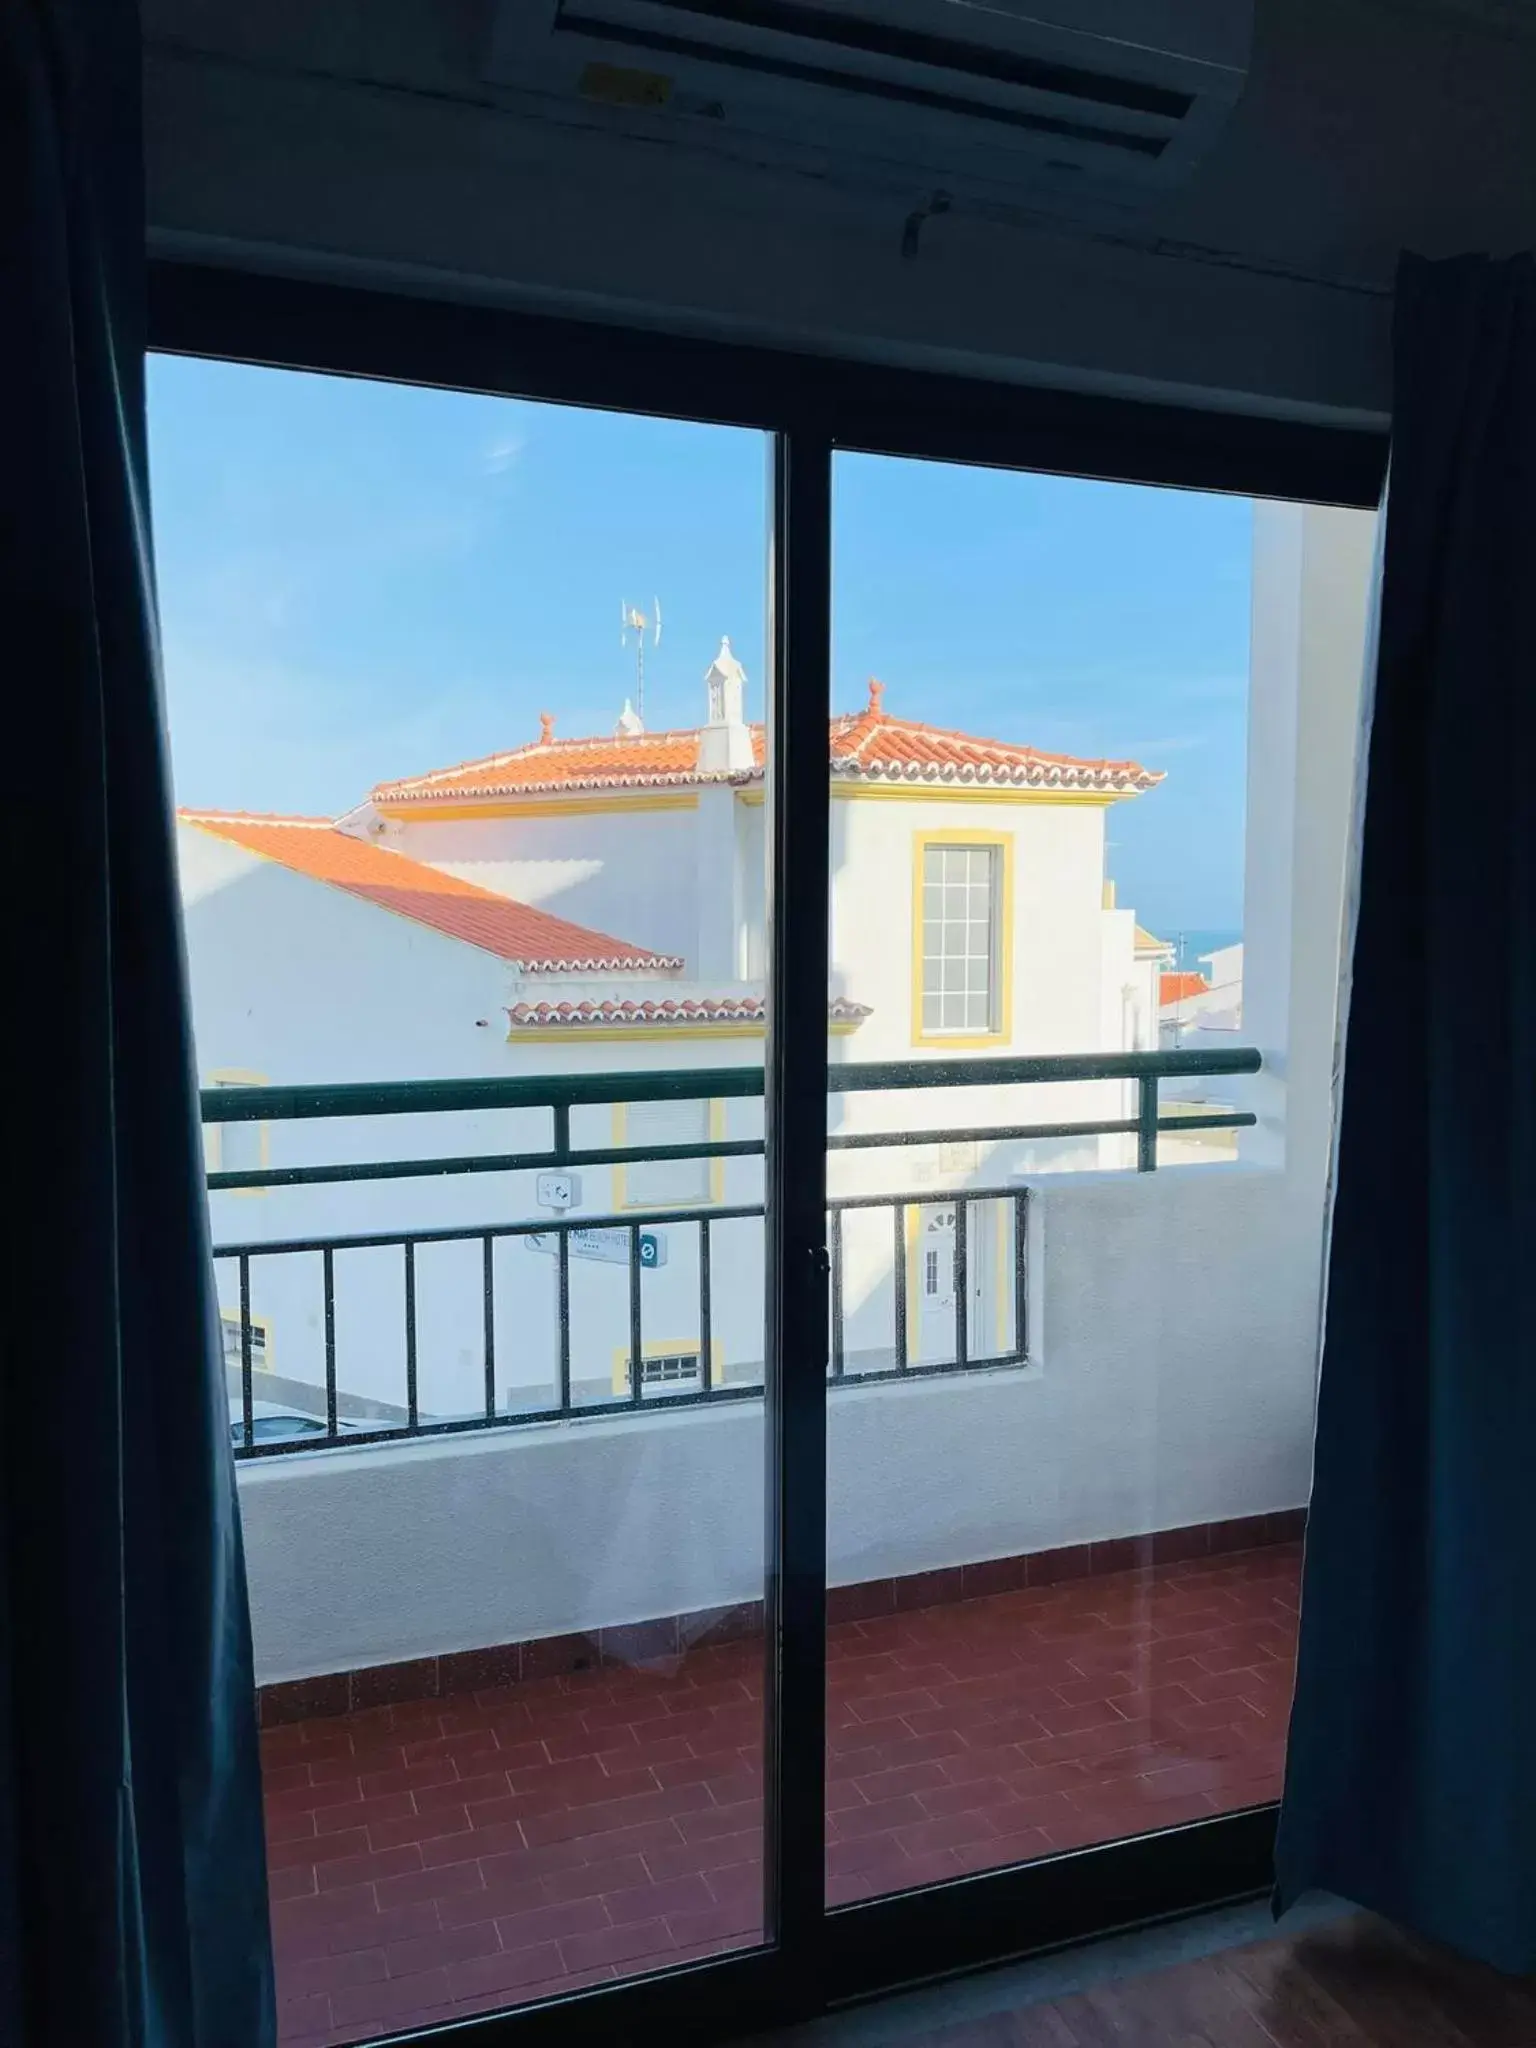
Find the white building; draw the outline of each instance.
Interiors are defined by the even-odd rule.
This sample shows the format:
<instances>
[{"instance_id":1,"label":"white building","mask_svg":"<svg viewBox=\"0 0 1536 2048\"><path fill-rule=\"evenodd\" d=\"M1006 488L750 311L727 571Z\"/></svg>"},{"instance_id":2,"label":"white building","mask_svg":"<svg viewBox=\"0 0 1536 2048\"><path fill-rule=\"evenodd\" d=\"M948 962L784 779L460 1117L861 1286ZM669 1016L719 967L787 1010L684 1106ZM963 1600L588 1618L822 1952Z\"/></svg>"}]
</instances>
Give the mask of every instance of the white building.
<instances>
[{"instance_id":1,"label":"white building","mask_svg":"<svg viewBox=\"0 0 1536 2048\"><path fill-rule=\"evenodd\" d=\"M612 737L559 738L547 713L533 742L490 758L383 785L336 821L183 812L181 859L201 1081L206 1085L568 1075L761 1064L764 1026L765 900L763 732L743 719L744 673L725 642L706 676L708 719L701 728L647 734L628 713ZM833 1062L1141 1049L1156 1045L1159 947L1105 880L1105 811L1162 779L1134 762L1076 760L892 717L873 682L866 707L830 727L832 886L828 1031ZM213 1195L216 1245L396 1234L389 1245L336 1253L334 1339L341 1413L390 1420L402 1414L406 1374L401 1237L538 1217L536 1176L527 1172L354 1181ZM559 1347L554 1238L467 1236L414 1249L420 1410L439 1415L555 1404ZM1115 1136L837 1150L830 1171L833 1195L1002 1188L1005 1198L966 1207L967 1354L978 1362L1020 1351L1012 1190L1026 1173L1129 1163L1129 1140ZM701 1210L761 1204L761 1160L748 1157L581 1168L570 1215L653 1218L659 1265L643 1273L645 1374L658 1388L699 1383ZM212 1170L538 1151L552 1141L548 1110L212 1127ZM1127 1083L833 1094L833 1136L1091 1122L1135 1114ZM251 1257L253 1355L275 1400L312 1408L326 1369L319 1252ZM630 1388L629 1253L611 1238L585 1241L569 1287L572 1397L607 1401ZM898 1337L891 1207L848 1210L841 1222L842 1355L850 1373L891 1366ZM748 1216L710 1224L710 1379L719 1386L762 1375L762 1223ZM956 1355L956 1208L933 1200L905 1207L906 1356L917 1363ZM699 1101L576 1106L570 1140L578 1149L761 1137L761 1102L703 1095ZM232 1359L239 1353L239 1269L225 1260L220 1279ZM492 1332L487 1362L485 1260L489 1259Z\"/></svg>"},{"instance_id":2,"label":"white building","mask_svg":"<svg viewBox=\"0 0 1536 2048\"><path fill-rule=\"evenodd\" d=\"M1241 1032L1243 1014L1243 944L1238 942L1198 957L1202 975L1171 975L1172 990L1165 984L1159 1009L1159 1042L1168 1047L1198 1046L1204 1043L1204 1034Z\"/></svg>"}]
</instances>

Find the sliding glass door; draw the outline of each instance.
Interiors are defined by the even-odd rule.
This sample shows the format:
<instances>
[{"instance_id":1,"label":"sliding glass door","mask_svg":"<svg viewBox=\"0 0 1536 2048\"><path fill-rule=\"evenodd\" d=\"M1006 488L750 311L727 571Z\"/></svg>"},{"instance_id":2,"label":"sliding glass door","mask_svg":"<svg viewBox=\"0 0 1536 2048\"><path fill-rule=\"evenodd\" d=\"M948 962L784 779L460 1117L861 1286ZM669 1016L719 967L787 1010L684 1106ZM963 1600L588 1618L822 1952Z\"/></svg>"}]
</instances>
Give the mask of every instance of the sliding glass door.
<instances>
[{"instance_id":1,"label":"sliding glass door","mask_svg":"<svg viewBox=\"0 0 1536 2048\"><path fill-rule=\"evenodd\" d=\"M1370 499L1380 452L1363 439L1167 416L302 287L159 272L151 397L157 555L213 1230L262 1695L272 1910L287 2048L473 2020L485 2039L772 2024L853 1994L1263 1886L1282 1762L1326 1187L1332 1033L1370 517L1233 494Z\"/></svg>"},{"instance_id":2,"label":"sliding glass door","mask_svg":"<svg viewBox=\"0 0 1536 2048\"><path fill-rule=\"evenodd\" d=\"M767 1679L765 1613L792 1624L795 1598L769 1557L782 1385L767 1369L766 1237L784 1264L783 1174L764 1182L764 1057L820 1100L822 1043L796 1045L773 1000L787 931L767 882L782 718L764 718L770 691L764 438L760 433L224 363L163 358L152 365L154 483L181 876L208 1145L209 1195L255 1638L282 2042L338 2043L544 2001L764 1944L770 1938ZM787 1322L777 1334L819 1400L818 1360Z\"/></svg>"},{"instance_id":3,"label":"sliding glass door","mask_svg":"<svg viewBox=\"0 0 1536 2048\"><path fill-rule=\"evenodd\" d=\"M1293 1665L1314 1358L1315 1292L1294 1269L1284 1320L1253 1323L1287 1253L1296 1190L1259 1164L1253 1088L1261 1057L1244 1028L1244 882L1251 636L1283 631L1284 620L1254 613L1255 506L1240 498L848 454L836 461L830 996L835 1009L829 1218L834 1288L829 1483L827 1890L834 1905L1043 1859L1278 1799ZM1280 939L1257 907L1263 955Z\"/></svg>"}]
</instances>

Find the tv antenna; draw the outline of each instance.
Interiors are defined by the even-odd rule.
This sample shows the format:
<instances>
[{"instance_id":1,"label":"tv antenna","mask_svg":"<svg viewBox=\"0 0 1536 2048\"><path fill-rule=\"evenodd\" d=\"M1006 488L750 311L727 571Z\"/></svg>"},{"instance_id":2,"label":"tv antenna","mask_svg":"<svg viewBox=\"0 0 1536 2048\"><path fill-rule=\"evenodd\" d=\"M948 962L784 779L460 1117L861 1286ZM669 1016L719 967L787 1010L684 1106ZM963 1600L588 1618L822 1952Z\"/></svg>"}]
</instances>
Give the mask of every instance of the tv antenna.
<instances>
[{"instance_id":1,"label":"tv antenna","mask_svg":"<svg viewBox=\"0 0 1536 2048\"><path fill-rule=\"evenodd\" d=\"M626 602L621 603L621 647L627 648L630 643L629 635L634 634L637 663L635 701L636 714L643 722L644 712L644 679L646 636L650 633L652 648L659 647L662 634L662 617L659 599L654 597L650 616Z\"/></svg>"}]
</instances>

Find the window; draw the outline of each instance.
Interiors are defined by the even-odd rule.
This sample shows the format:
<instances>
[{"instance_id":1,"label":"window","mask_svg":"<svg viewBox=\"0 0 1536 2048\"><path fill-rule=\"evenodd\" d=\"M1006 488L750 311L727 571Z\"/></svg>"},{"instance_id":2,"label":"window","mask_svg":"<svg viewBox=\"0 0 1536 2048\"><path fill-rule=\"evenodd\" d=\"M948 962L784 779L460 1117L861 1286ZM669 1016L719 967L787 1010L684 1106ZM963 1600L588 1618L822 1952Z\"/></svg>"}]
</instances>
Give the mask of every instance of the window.
<instances>
[{"instance_id":1,"label":"window","mask_svg":"<svg viewBox=\"0 0 1536 2048\"><path fill-rule=\"evenodd\" d=\"M701 1368L700 1353L692 1351L645 1358L642 1363L642 1384L644 1389L671 1393L697 1391L701 1384Z\"/></svg>"},{"instance_id":2,"label":"window","mask_svg":"<svg viewBox=\"0 0 1536 2048\"><path fill-rule=\"evenodd\" d=\"M260 1171L270 1164L269 1126L263 1121L240 1121L207 1125L205 1154L209 1171L236 1173ZM268 1076L250 1071L230 1069L217 1072L210 1077L210 1087L229 1088L266 1084ZM228 1191L247 1195L266 1193L264 1189L245 1188Z\"/></svg>"},{"instance_id":3,"label":"window","mask_svg":"<svg viewBox=\"0 0 1536 2048\"><path fill-rule=\"evenodd\" d=\"M723 1162L707 1158L639 1159L617 1165L614 1170L614 1206L645 1209L702 1206L720 1199ZM724 1135L724 1104L720 1102L658 1100L614 1106L613 1144L639 1150L707 1143Z\"/></svg>"},{"instance_id":4,"label":"window","mask_svg":"<svg viewBox=\"0 0 1536 2048\"><path fill-rule=\"evenodd\" d=\"M917 923L919 944L916 1037L998 1038L1007 1035L1007 842L960 834L927 836L919 841Z\"/></svg>"},{"instance_id":5,"label":"window","mask_svg":"<svg viewBox=\"0 0 1536 2048\"><path fill-rule=\"evenodd\" d=\"M641 1363L641 1393L644 1398L704 1393L702 1354L695 1339L662 1339L646 1345ZM624 1345L613 1350L612 1391L619 1399L628 1399L632 1391L630 1350ZM723 1382L723 1364L718 1339L712 1346L712 1383L717 1389Z\"/></svg>"},{"instance_id":6,"label":"window","mask_svg":"<svg viewBox=\"0 0 1536 2048\"><path fill-rule=\"evenodd\" d=\"M242 1325L239 1313L221 1309L220 1317L225 1365L239 1372L242 1366ZM272 1370L269 1318L253 1314L250 1319L250 1357L253 1371Z\"/></svg>"}]
</instances>

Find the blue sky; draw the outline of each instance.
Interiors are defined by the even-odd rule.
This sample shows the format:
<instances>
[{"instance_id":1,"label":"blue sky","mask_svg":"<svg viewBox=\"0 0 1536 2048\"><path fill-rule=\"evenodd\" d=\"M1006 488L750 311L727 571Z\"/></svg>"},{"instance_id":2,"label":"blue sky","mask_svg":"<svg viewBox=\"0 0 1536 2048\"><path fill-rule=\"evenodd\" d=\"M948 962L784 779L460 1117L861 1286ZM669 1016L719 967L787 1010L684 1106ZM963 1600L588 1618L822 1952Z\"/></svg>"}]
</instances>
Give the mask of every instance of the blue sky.
<instances>
[{"instance_id":1,"label":"blue sky","mask_svg":"<svg viewBox=\"0 0 1536 2048\"><path fill-rule=\"evenodd\" d=\"M221 364L156 357L150 372L152 490L168 702L178 802L201 806L334 814L386 779L532 741L546 708L562 734L609 731L634 680L634 654L619 647L619 603L662 601L663 643L647 653L647 724L697 724L703 715L703 674L724 632L748 667L751 715L760 716L764 665L766 448L754 433ZM857 707L877 674L892 713L1065 752L1135 757L1168 773L1160 790L1109 812L1110 864L1124 902L1161 931L1236 929L1241 920L1251 508L1242 500L864 457L840 457L835 479L834 692L838 708Z\"/></svg>"}]
</instances>

